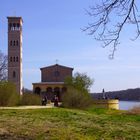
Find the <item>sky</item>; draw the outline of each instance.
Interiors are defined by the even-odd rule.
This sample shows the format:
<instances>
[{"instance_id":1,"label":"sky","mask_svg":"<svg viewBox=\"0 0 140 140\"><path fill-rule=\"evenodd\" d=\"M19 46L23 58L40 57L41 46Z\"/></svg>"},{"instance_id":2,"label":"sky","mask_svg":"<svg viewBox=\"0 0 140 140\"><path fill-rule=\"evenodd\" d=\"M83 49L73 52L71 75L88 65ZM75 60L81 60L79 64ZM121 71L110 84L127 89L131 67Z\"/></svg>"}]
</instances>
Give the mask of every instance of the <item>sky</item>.
<instances>
[{"instance_id":1,"label":"sky","mask_svg":"<svg viewBox=\"0 0 140 140\"><path fill-rule=\"evenodd\" d=\"M140 40L139 38L135 41L131 41L131 35L135 34L130 26L122 32L120 41L121 43L118 47L113 60L108 59L108 56L110 53L111 48L102 48L101 42L98 42L81 30L85 26L93 19L86 14L85 9L89 9L89 6L94 4L94 0L26 0L0 0L0 49L3 53L7 54L7 16L21 16L23 19L23 84L25 88L32 89L32 83L41 82L40 68L46 66L55 64L58 59L58 64L74 68L73 73L78 72L82 73L86 73L91 79L94 79L94 83L89 91L96 93L97 92L102 92L103 87L107 91L123 90L131 88L135 88L140 87L140 62L139 64L140 56L140 48L139 44Z\"/></svg>"}]
</instances>

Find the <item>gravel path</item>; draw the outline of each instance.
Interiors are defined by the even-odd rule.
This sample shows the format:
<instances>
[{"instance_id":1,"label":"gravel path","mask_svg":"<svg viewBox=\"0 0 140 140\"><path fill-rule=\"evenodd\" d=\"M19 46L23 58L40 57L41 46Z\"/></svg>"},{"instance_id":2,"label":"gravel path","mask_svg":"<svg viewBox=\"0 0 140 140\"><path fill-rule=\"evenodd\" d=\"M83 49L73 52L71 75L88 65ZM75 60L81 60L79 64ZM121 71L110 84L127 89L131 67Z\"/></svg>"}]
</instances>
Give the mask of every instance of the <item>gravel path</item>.
<instances>
[{"instance_id":1,"label":"gravel path","mask_svg":"<svg viewBox=\"0 0 140 140\"><path fill-rule=\"evenodd\" d=\"M48 104L45 106L24 106L10 107L0 107L0 109L33 109L46 108L54 108L54 105L52 104Z\"/></svg>"}]
</instances>

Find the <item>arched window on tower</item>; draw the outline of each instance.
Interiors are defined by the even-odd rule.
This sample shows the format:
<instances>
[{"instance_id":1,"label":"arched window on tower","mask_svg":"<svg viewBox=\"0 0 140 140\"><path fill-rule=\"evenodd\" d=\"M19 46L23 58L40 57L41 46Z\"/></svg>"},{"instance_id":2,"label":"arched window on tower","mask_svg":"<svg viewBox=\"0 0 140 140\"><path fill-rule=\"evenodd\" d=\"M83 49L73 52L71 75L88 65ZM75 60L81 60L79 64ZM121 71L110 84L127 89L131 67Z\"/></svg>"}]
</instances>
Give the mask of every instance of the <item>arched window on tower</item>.
<instances>
[{"instance_id":1,"label":"arched window on tower","mask_svg":"<svg viewBox=\"0 0 140 140\"><path fill-rule=\"evenodd\" d=\"M13 44L15 47L15 40Z\"/></svg>"},{"instance_id":2,"label":"arched window on tower","mask_svg":"<svg viewBox=\"0 0 140 140\"><path fill-rule=\"evenodd\" d=\"M17 23L17 28L18 32L20 29L20 25L21 24Z\"/></svg>"},{"instance_id":3,"label":"arched window on tower","mask_svg":"<svg viewBox=\"0 0 140 140\"><path fill-rule=\"evenodd\" d=\"M16 73L17 72L13 71L13 78L16 78Z\"/></svg>"},{"instance_id":4,"label":"arched window on tower","mask_svg":"<svg viewBox=\"0 0 140 140\"><path fill-rule=\"evenodd\" d=\"M11 24L11 31L15 30L14 29L14 26L12 22Z\"/></svg>"},{"instance_id":5,"label":"arched window on tower","mask_svg":"<svg viewBox=\"0 0 140 140\"><path fill-rule=\"evenodd\" d=\"M12 39L10 42L10 46L12 46Z\"/></svg>"},{"instance_id":6,"label":"arched window on tower","mask_svg":"<svg viewBox=\"0 0 140 140\"><path fill-rule=\"evenodd\" d=\"M16 24L14 22L13 24L13 30L17 29L16 28Z\"/></svg>"},{"instance_id":7,"label":"arched window on tower","mask_svg":"<svg viewBox=\"0 0 140 140\"><path fill-rule=\"evenodd\" d=\"M17 39L16 44L18 47L18 41Z\"/></svg>"},{"instance_id":8,"label":"arched window on tower","mask_svg":"<svg viewBox=\"0 0 140 140\"><path fill-rule=\"evenodd\" d=\"M12 57L10 57L10 62L12 62Z\"/></svg>"},{"instance_id":9,"label":"arched window on tower","mask_svg":"<svg viewBox=\"0 0 140 140\"><path fill-rule=\"evenodd\" d=\"M16 57L16 62L18 62L18 57Z\"/></svg>"},{"instance_id":10,"label":"arched window on tower","mask_svg":"<svg viewBox=\"0 0 140 140\"><path fill-rule=\"evenodd\" d=\"M15 62L15 57L13 57L13 61Z\"/></svg>"}]
</instances>

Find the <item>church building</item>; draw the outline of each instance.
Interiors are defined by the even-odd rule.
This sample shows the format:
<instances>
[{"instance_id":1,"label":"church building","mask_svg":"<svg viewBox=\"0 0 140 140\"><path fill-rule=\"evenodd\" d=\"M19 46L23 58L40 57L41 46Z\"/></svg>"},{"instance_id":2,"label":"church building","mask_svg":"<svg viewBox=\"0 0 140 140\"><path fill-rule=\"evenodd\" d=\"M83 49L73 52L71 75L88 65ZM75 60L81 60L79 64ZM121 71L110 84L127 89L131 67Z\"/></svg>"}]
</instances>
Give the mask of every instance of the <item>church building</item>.
<instances>
[{"instance_id":1,"label":"church building","mask_svg":"<svg viewBox=\"0 0 140 140\"><path fill-rule=\"evenodd\" d=\"M41 82L37 83L33 83L33 92L40 95L44 95L47 96L48 100L53 100L53 99L55 95L58 96L59 100L61 100L62 95L67 89L64 83L64 81L66 78L67 77L72 77L73 68L68 67L57 64L49 66L41 68L40 67L41 73Z\"/></svg>"},{"instance_id":2,"label":"church building","mask_svg":"<svg viewBox=\"0 0 140 140\"><path fill-rule=\"evenodd\" d=\"M8 81L14 83L16 87L17 91L21 96L22 94L22 27L23 21L22 17L7 17L8 21ZM64 83L66 77L72 77L73 68L68 67L57 64L49 66L41 68L40 67L41 73L41 82L37 83L33 83L33 92L39 95L46 95L49 100L53 100L53 99L55 95L61 100L62 95L67 89Z\"/></svg>"}]
</instances>

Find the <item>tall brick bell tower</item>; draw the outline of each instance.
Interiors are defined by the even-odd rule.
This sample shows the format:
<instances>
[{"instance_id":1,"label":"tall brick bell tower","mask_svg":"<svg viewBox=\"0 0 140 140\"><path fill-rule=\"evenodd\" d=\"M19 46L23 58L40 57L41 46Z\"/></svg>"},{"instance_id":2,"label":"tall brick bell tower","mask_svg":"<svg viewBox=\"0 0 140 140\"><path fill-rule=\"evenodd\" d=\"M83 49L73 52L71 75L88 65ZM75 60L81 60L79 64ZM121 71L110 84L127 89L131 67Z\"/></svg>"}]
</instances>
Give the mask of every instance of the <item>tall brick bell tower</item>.
<instances>
[{"instance_id":1,"label":"tall brick bell tower","mask_svg":"<svg viewBox=\"0 0 140 140\"><path fill-rule=\"evenodd\" d=\"M22 94L22 24L23 22L22 17L7 17L8 21L8 81L12 82L16 85L17 91L20 94Z\"/></svg>"}]
</instances>

